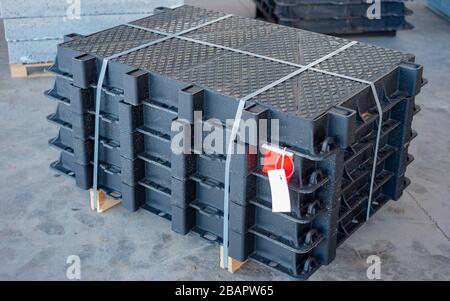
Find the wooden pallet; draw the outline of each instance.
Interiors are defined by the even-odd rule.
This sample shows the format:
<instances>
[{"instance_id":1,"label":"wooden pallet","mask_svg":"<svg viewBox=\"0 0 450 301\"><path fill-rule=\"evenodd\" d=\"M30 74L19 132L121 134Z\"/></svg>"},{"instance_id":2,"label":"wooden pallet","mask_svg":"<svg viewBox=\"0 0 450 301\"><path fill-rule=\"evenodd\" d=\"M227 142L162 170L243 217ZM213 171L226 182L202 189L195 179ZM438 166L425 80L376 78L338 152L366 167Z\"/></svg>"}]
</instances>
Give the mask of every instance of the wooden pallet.
<instances>
[{"instance_id":1,"label":"wooden pallet","mask_svg":"<svg viewBox=\"0 0 450 301\"><path fill-rule=\"evenodd\" d=\"M91 209L96 211L99 213L103 213L113 207L121 203L121 201L108 197L105 193L101 191L97 191L97 200L98 204L97 209L94 202L94 190L90 188L90 205Z\"/></svg>"},{"instance_id":2,"label":"wooden pallet","mask_svg":"<svg viewBox=\"0 0 450 301\"><path fill-rule=\"evenodd\" d=\"M48 63L44 63L22 64L10 64L10 69L11 77L14 78L28 78L45 77L49 77L53 75L45 71L45 68L50 66L53 64L50 62Z\"/></svg>"},{"instance_id":3,"label":"wooden pallet","mask_svg":"<svg viewBox=\"0 0 450 301\"><path fill-rule=\"evenodd\" d=\"M231 257L228 257L228 270L230 273L234 273L242 267L246 262L247 261L243 262L239 261ZM223 250L223 246L221 246L220 249L220 266L223 270L224 269L223 260L223 255L224 257Z\"/></svg>"}]
</instances>

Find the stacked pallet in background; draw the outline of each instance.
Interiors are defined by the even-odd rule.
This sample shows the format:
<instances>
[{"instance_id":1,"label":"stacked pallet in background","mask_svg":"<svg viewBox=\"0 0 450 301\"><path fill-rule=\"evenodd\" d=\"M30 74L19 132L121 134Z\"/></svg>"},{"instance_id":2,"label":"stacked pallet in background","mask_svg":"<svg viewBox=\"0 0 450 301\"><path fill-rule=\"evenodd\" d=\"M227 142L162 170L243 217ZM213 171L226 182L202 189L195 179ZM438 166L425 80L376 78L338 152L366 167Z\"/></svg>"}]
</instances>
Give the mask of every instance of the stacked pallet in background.
<instances>
[{"instance_id":1,"label":"stacked pallet in background","mask_svg":"<svg viewBox=\"0 0 450 301\"><path fill-rule=\"evenodd\" d=\"M254 0L257 7L257 17L268 19L269 21L284 25L322 33L335 34L347 34L371 32L386 32L395 33L397 30L413 28L410 24L406 22L406 16L413 12L406 8L403 0L380 0L380 16L377 18L372 18L374 4L364 0Z\"/></svg>"},{"instance_id":2,"label":"stacked pallet in background","mask_svg":"<svg viewBox=\"0 0 450 301\"><path fill-rule=\"evenodd\" d=\"M414 101L422 86L422 67L414 63L414 55L264 22L191 7L185 6L172 10L160 10L153 16L87 36L71 35L58 48L57 60L50 69L57 77L53 88L44 93L58 103L57 110L47 119L60 127L59 135L48 143L60 151L60 158L51 164L52 168L75 179L78 187L89 190L93 184L94 141L96 93L103 59L116 54L109 62L101 92L99 128L99 189L131 210L143 208L170 220L173 230L182 234L192 231L211 241L223 244L225 173L225 149L200 149L185 142L185 153L174 152L172 145L182 136L185 141L193 141L198 128L228 125L226 131L231 131L228 120L234 120L240 99L248 97L242 115L242 122L267 120L268 124L275 120L279 121L279 145L270 140L272 130L259 129L256 137L266 133L269 141L255 141L241 133L233 143L245 153L231 155L229 211L229 256L240 261L251 259L296 278L305 279L322 265L329 264L335 257L337 247L366 221L366 214L372 215L389 200L398 200L408 183L405 172L412 158L408 153L409 142L416 136L411 127L413 116L419 110ZM252 152L263 142L292 153L294 172L289 184L291 213L273 213L269 179L263 171L261 151ZM383 113L382 125L369 82L374 82ZM376 155L377 161L372 197L369 201L372 167ZM379 152L375 155L375 146L380 126ZM194 112L201 112L202 119L196 118ZM201 132L204 138L211 132Z\"/></svg>"},{"instance_id":3,"label":"stacked pallet in background","mask_svg":"<svg viewBox=\"0 0 450 301\"><path fill-rule=\"evenodd\" d=\"M158 6L175 7L183 4L183 0L157 0L153 1L139 0L111 0L74 1L58 0L1 0L1 15L4 20L5 36L8 43L9 57L12 77L24 77L42 74L42 70L46 65L41 63L52 62L56 55L56 46L61 42L64 35L74 32L85 34L95 32L147 16Z\"/></svg>"}]
</instances>

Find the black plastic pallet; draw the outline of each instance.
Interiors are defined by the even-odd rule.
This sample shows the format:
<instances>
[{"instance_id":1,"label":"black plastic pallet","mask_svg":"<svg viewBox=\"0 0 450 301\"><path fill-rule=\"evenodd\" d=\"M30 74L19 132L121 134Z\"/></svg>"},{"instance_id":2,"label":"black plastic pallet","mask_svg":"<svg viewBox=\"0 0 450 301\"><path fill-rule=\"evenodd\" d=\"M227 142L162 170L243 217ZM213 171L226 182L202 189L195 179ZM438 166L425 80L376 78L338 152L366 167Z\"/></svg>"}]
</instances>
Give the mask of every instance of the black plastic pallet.
<instances>
[{"instance_id":1,"label":"black plastic pallet","mask_svg":"<svg viewBox=\"0 0 450 301\"><path fill-rule=\"evenodd\" d=\"M414 28L406 20L406 16L412 14L412 11L406 8L403 1L383 1L381 4L381 18L368 19L367 12L371 4L362 1L332 1L322 2L300 1L268 0L254 0L257 6L257 16L279 24L309 30L316 32L332 34L346 34L370 32L395 32L398 30Z\"/></svg>"},{"instance_id":2,"label":"black plastic pallet","mask_svg":"<svg viewBox=\"0 0 450 301\"><path fill-rule=\"evenodd\" d=\"M283 25L295 27L322 33L348 34L351 33L376 32L391 32L406 29L413 29L412 25L406 22L405 17L387 16L380 19L376 19L372 20L365 18L335 19L328 19L304 20L280 17L278 19L278 23Z\"/></svg>"},{"instance_id":3,"label":"black plastic pallet","mask_svg":"<svg viewBox=\"0 0 450 301\"><path fill-rule=\"evenodd\" d=\"M319 1L300 1L296 0L292 1L286 0L258 0L261 1L265 1L269 6L273 7L273 13L279 17L295 18L300 19L332 19L339 18L362 17L366 17L371 5L364 0L350 1L328 1L323 3ZM380 12L382 17L389 16L405 16L410 14L413 12L406 7L404 1L381 1L381 10Z\"/></svg>"},{"instance_id":4,"label":"black plastic pallet","mask_svg":"<svg viewBox=\"0 0 450 301\"><path fill-rule=\"evenodd\" d=\"M61 128L59 136L48 143L61 151L61 157L51 167L75 178L79 187L86 189L92 187L93 138L97 83L102 61L106 57L151 42L155 43L111 60L102 87L99 151L99 188L121 200L131 211L141 207L171 220L173 230L183 234L192 231L211 241L222 243L225 154L209 154L195 150L189 155L172 153L170 146L176 133L170 130L173 122L190 129L212 117L219 125L234 117L239 99L343 47L350 41L240 17L185 6L174 10L162 10L159 14L87 36L69 35L59 47L56 63L49 70L57 75L54 87L44 94L58 102L57 111L47 118ZM417 110L413 100L423 84L422 67L414 63L414 56L396 51L358 43L302 72L247 101L243 114L243 120L278 119L280 123L280 145L294 154L295 174L290 184L292 212L287 214L272 213L268 178L261 171L261 154L249 154L253 142L240 135L234 145L244 147L246 155L232 155L230 191L230 256L240 260L251 258L296 278L306 278L320 266L333 261L344 215L350 216L358 204L348 198L355 191L367 196L378 118L375 101L368 83L345 78L352 77L374 82L384 111L375 189L388 199L398 199L404 188L404 173L411 158L408 154L408 146L413 136L411 121ZM209 22L206 26L156 43L164 34L174 34ZM194 120L193 110L202 110L203 120ZM348 201L347 211L343 210L343 200Z\"/></svg>"}]
</instances>

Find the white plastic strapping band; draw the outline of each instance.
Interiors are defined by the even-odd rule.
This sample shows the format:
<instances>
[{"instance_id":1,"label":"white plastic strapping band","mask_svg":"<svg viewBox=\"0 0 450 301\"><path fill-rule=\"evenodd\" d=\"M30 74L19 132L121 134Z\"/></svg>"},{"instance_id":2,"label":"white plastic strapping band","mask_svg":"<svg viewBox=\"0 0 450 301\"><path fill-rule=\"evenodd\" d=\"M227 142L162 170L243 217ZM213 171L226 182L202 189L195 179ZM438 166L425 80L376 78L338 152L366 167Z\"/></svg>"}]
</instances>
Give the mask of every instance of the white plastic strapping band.
<instances>
[{"instance_id":1,"label":"white plastic strapping band","mask_svg":"<svg viewBox=\"0 0 450 301\"><path fill-rule=\"evenodd\" d=\"M374 160L372 168L371 177L367 209L366 216L366 222L370 218L373 193L375 183L376 167L377 169L378 159L379 145L381 137L383 118L383 112L380 100L379 99L375 84L374 82L369 81L331 72L313 68L311 70L338 77L370 85L371 89L377 108L379 114L378 119L379 125L378 125L376 141L374 153Z\"/></svg>"}]
</instances>

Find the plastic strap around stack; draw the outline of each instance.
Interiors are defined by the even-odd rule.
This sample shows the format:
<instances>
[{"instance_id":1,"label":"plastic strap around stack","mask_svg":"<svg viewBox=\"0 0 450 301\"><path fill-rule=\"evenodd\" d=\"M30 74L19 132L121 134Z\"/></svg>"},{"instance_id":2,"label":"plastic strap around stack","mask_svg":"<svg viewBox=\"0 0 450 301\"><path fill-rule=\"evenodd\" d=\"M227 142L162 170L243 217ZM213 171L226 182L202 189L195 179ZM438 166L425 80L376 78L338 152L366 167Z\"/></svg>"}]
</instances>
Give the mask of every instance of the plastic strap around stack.
<instances>
[{"instance_id":1,"label":"plastic strap around stack","mask_svg":"<svg viewBox=\"0 0 450 301\"><path fill-rule=\"evenodd\" d=\"M223 253L222 264L226 270L228 267L228 245L229 223L229 199L230 177L231 155L233 151L234 141L236 138L243 111L246 101L257 96L274 87L305 71L339 53L356 44L358 42L353 41L323 57L309 64L266 86L240 99L228 144L227 149L225 168L224 195L223 240Z\"/></svg>"},{"instance_id":2,"label":"plastic strap around stack","mask_svg":"<svg viewBox=\"0 0 450 301\"><path fill-rule=\"evenodd\" d=\"M374 153L374 160L372 170L370 187L368 203L366 218L366 221L368 221L370 217L370 214L372 202L375 179L377 163L378 158L379 146L381 135L383 119L383 113L381 105L375 85L372 81L370 84L372 91L377 107L377 108L379 115L379 123L377 132L377 136L375 148Z\"/></svg>"},{"instance_id":3,"label":"plastic strap around stack","mask_svg":"<svg viewBox=\"0 0 450 301\"><path fill-rule=\"evenodd\" d=\"M98 165L99 138L100 116L102 89L109 61L119 57L144 48L176 37L198 29L203 27L225 19L230 17L233 15L229 14L213 20L174 34L167 34L166 36L151 42L141 45L119 53L113 55L103 59L102 64L101 70L98 81L97 86L96 97L95 120L94 150L94 157L93 180L93 188L94 192L96 192L98 188ZM98 206L97 193L94 194L94 205L96 209Z\"/></svg>"},{"instance_id":4,"label":"plastic strap around stack","mask_svg":"<svg viewBox=\"0 0 450 301\"><path fill-rule=\"evenodd\" d=\"M370 185L368 202L367 209L366 218L366 222L370 217L371 209L375 180L376 170L378 158L379 145L381 137L382 126L383 120L383 112L380 100L379 99L375 84L374 82L343 75L336 73L331 72L313 68L310 69L316 71L326 74L358 82L370 85L372 93L374 97L376 104L379 116L379 125L378 125L376 141L374 153L374 160L372 168Z\"/></svg>"}]
</instances>

